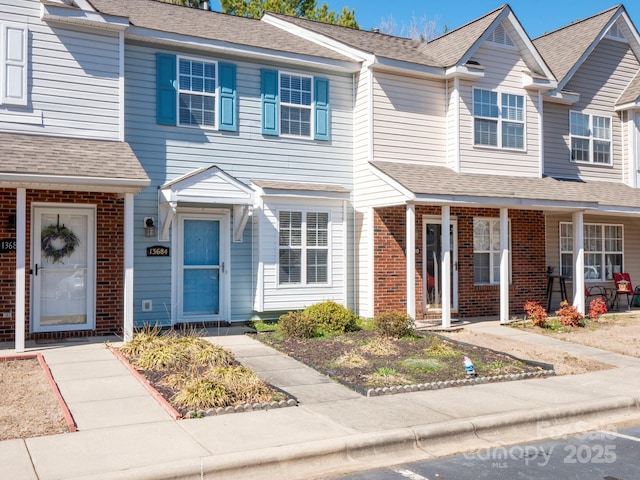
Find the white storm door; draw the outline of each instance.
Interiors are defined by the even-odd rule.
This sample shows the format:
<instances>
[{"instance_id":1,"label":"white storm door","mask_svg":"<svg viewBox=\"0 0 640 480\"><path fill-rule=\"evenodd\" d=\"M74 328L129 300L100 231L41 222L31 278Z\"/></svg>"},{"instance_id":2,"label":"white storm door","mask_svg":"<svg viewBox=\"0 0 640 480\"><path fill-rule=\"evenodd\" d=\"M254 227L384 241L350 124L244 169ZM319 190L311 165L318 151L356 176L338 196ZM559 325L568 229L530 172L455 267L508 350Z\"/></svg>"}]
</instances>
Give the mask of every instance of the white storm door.
<instances>
[{"instance_id":1,"label":"white storm door","mask_svg":"<svg viewBox=\"0 0 640 480\"><path fill-rule=\"evenodd\" d=\"M179 304L178 313L178 322L201 322L226 320L227 268L229 225L227 215L212 215L180 214L179 219L178 275L177 279L178 287L177 295Z\"/></svg>"},{"instance_id":2,"label":"white storm door","mask_svg":"<svg viewBox=\"0 0 640 480\"><path fill-rule=\"evenodd\" d=\"M441 300L442 296L442 277L441 273L442 259L442 225L440 217L434 217L424 216L423 221L423 306L425 311L442 310ZM457 273L458 269L457 246L457 220L451 217L450 230L451 262L451 308L457 311L458 303L458 282Z\"/></svg>"},{"instance_id":3,"label":"white storm door","mask_svg":"<svg viewBox=\"0 0 640 480\"><path fill-rule=\"evenodd\" d=\"M44 332L95 329L95 230L96 214L94 208L56 207L34 207L32 241L33 263L31 268L33 292L31 328L33 332Z\"/></svg>"}]
</instances>

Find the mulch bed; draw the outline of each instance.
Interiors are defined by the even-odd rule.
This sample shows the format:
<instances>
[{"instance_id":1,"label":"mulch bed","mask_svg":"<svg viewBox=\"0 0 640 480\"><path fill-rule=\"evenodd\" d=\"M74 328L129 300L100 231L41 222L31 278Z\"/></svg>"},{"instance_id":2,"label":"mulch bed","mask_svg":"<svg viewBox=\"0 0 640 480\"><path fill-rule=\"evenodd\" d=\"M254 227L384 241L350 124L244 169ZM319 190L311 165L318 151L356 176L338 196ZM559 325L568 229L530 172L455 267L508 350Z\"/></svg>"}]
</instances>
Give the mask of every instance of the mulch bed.
<instances>
[{"instance_id":1,"label":"mulch bed","mask_svg":"<svg viewBox=\"0 0 640 480\"><path fill-rule=\"evenodd\" d=\"M468 344L452 341L434 334L421 334L415 337L396 339L386 339L383 343L377 333L369 331L359 331L329 338L303 339L294 338L282 339L271 333L258 334L257 338L261 341L364 395L372 395L438 388L491 381L504 381L553 374L553 366L520 359L504 353ZM474 362L476 377L471 379L467 377L463 362L465 355Z\"/></svg>"}]
</instances>

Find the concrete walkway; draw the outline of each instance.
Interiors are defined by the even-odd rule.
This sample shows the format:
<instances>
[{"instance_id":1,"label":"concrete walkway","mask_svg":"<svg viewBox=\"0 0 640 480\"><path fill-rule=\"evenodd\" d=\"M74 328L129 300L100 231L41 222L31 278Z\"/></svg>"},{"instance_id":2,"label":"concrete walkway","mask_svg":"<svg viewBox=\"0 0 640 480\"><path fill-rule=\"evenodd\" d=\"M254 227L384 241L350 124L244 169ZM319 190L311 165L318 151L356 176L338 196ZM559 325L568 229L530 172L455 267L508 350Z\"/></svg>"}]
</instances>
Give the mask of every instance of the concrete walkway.
<instances>
[{"instance_id":1,"label":"concrete walkway","mask_svg":"<svg viewBox=\"0 0 640 480\"><path fill-rule=\"evenodd\" d=\"M101 341L70 342L46 346L29 344L29 353L42 352L79 428L73 433L0 442L0 478L13 479L202 479L310 479L515 442L524 442L596 428L610 428L617 422L640 421L640 360L500 326L495 322L481 322L466 327L558 349L576 356L592 358L615 365L615 369L579 375L486 384L365 398L232 328L208 339L231 350L242 363L256 370L262 378L297 397L300 406L174 421ZM0 347L0 357L14 353L11 349Z\"/></svg>"}]
</instances>

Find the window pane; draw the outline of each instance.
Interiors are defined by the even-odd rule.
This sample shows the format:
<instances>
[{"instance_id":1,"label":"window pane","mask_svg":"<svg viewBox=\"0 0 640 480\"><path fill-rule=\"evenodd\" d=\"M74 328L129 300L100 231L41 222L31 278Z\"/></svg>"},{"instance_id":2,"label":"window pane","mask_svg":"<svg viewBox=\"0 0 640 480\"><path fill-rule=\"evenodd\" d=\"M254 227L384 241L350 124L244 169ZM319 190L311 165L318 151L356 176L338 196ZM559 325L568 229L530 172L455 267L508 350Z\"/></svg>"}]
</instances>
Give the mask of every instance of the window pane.
<instances>
[{"instance_id":1,"label":"window pane","mask_svg":"<svg viewBox=\"0 0 640 480\"><path fill-rule=\"evenodd\" d=\"M605 225L605 250L609 252L623 252L622 241L622 226Z\"/></svg>"},{"instance_id":2,"label":"window pane","mask_svg":"<svg viewBox=\"0 0 640 480\"><path fill-rule=\"evenodd\" d=\"M589 152L590 148L588 139L576 138L571 138L571 159L574 161L589 161Z\"/></svg>"},{"instance_id":3,"label":"window pane","mask_svg":"<svg viewBox=\"0 0 640 480\"><path fill-rule=\"evenodd\" d=\"M302 212L295 212L281 211L279 214L279 245L284 246L301 246L302 236Z\"/></svg>"},{"instance_id":4,"label":"window pane","mask_svg":"<svg viewBox=\"0 0 640 480\"><path fill-rule=\"evenodd\" d=\"M613 280L613 273L618 273L622 272L623 264L622 266L623 258L623 254L605 254L605 266L606 280Z\"/></svg>"},{"instance_id":5,"label":"window pane","mask_svg":"<svg viewBox=\"0 0 640 480\"><path fill-rule=\"evenodd\" d=\"M475 125L474 137L474 141L476 145L482 145L497 146L497 121L488 120L480 119L475 119L474 123Z\"/></svg>"},{"instance_id":6,"label":"window pane","mask_svg":"<svg viewBox=\"0 0 640 480\"><path fill-rule=\"evenodd\" d=\"M502 118L508 120L512 120L521 122L524 121L523 116L523 97L519 95L506 94L502 93Z\"/></svg>"},{"instance_id":7,"label":"window pane","mask_svg":"<svg viewBox=\"0 0 640 480\"><path fill-rule=\"evenodd\" d=\"M594 163L609 164L610 162L610 150L611 146L609 141L594 140L593 145L594 150L593 161Z\"/></svg>"},{"instance_id":8,"label":"window pane","mask_svg":"<svg viewBox=\"0 0 640 480\"><path fill-rule=\"evenodd\" d=\"M490 270L489 263L490 253L474 253L474 284L488 284L490 281Z\"/></svg>"},{"instance_id":9,"label":"window pane","mask_svg":"<svg viewBox=\"0 0 640 480\"><path fill-rule=\"evenodd\" d=\"M326 283L328 279L327 273L328 269L327 264L328 252L327 250L309 249L307 252L307 283Z\"/></svg>"},{"instance_id":10,"label":"window pane","mask_svg":"<svg viewBox=\"0 0 640 480\"><path fill-rule=\"evenodd\" d=\"M590 136L589 125L589 115L582 114L577 112L570 112L570 131L571 135L586 136L586 137Z\"/></svg>"},{"instance_id":11,"label":"window pane","mask_svg":"<svg viewBox=\"0 0 640 480\"><path fill-rule=\"evenodd\" d=\"M518 123L504 122L502 128L502 146L505 148L509 148L524 149L524 125Z\"/></svg>"},{"instance_id":12,"label":"window pane","mask_svg":"<svg viewBox=\"0 0 640 480\"><path fill-rule=\"evenodd\" d=\"M328 238L328 213L319 213L309 212L306 217L307 223L307 246L327 246Z\"/></svg>"},{"instance_id":13,"label":"window pane","mask_svg":"<svg viewBox=\"0 0 640 480\"><path fill-rule=\"evenodd\" d=\"M279 255L279 284L301 283L301 250L281 249Z\"/></svg>"},{"instance_id":14,"label":"window pane","mask_svg":"<svg viewBox=\"0 0 640 480\"><path fill-rule=\"evenodd\" d=\"M562 253L561 256L561 270L560 274L565 275L571 277L573 276L573 253Z\"/></svg>"},{"instance_id":15,"label":"window pane","mask_svg":"<svg viewBox=\"0 0 640 480\"><path fill-rule=\"evenodd\" d=\"M601 252L603 244L602 243L602 232L601 225L584 225L584 247L586 252Z\"/></svg>"},{"instance_id":16,"label":"window pane","mask_svg":"<svg viewBox=\"0 0 640 480\"><path fill-rule=\"evenodd\" d=\"M604 117L593 116L593 136L598 139L605 140L610 140L610 118Z\"/></svg>"},{"instance_id":17,"label":"window pane","mask_svg":"<svg viewBox=\"0 0 640 480\"><path fill-rule=\"evenodd\" d=\"M488 251L490 244L489 221L487 220L474 219L474 251Z\"/></svg>"},{"instance_id":18,"label":"window pane","mask_svg":"<svg viewBox=\"0 0 640 480\"><path fill-rule=\"evenodd\" d=\"M474 92L474 116L498 118L498 113L497 92L493 92L485 90L475 89Z\"/></svg>"}]
</instances>

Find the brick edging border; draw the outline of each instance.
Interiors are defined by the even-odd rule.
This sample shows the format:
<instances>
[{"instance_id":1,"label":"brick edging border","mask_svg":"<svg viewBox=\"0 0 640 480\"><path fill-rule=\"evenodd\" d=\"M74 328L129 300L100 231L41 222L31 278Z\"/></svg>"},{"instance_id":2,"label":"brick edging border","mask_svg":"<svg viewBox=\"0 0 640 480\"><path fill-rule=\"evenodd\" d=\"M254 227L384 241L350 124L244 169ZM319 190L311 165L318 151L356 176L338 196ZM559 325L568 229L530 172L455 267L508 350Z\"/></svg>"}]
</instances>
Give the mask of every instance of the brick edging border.
<instances>
[{"instance_id":1,"label":"brick edging border","mask_svg":"<svg viewBox=\"0 0 640 480\"><path fill-rule=\"evenodd\" d=\"M2 361L20 360L27 359L37 359L43 371L61 409L68 429L72 433L78 430L72 415L62 395L46 361L41 353L37 353L35 354L30 354L6 356L1 357Z\"/></svg>"},{"instance_id":2,"label":"brick edging border","mask_svg":"<svg viewBox=\"0 0 640 480\"><path fill-rule=\"evenodd\" d=\"M148 381L143 375L138 372L116 348L109 346L109 350L113 353L130 372L142 385L160 405L164 408L171 417L175 420L181 419L182 415L168 402L166 398L159 393Z\"/></svg>"}]
</instances>

